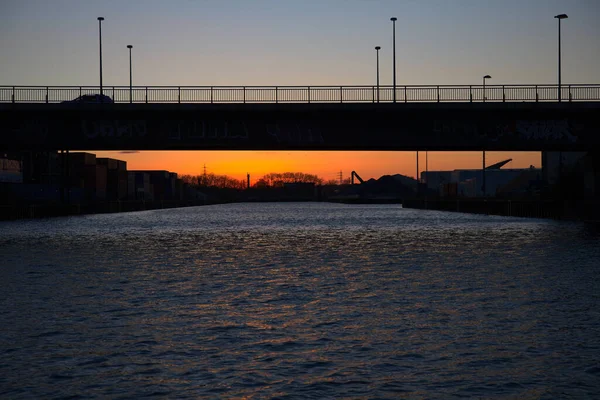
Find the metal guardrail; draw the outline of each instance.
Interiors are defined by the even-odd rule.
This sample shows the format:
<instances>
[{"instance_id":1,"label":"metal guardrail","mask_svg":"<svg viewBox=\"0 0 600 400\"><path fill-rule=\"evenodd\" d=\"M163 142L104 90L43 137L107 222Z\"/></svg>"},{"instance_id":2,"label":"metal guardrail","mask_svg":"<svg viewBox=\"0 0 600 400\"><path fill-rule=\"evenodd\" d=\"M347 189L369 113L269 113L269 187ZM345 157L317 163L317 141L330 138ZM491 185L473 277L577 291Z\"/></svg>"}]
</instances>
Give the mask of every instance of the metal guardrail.
<instances>
[{"instance_id":1,"label":"metal guardrail","mask_svg":"<svg viewBox=\"0 0 600 400\"><path fill-rule=\"evenodd\" d=\"M394 87L390 86L196 86L133 86L103 86L103 94L112 98L115 103L378 103L392 103ZM439 85L431 86L408 85L396 87L396 103L432 102L522 102L558 102L558 85L474 85ZM0 103L57 103L73 100L82 95L91 95L100 93L99 86L0 86ZM587 101L600 101L600 84L569 84L560 86L562 102Z\"/></svg>"}]
</instances>

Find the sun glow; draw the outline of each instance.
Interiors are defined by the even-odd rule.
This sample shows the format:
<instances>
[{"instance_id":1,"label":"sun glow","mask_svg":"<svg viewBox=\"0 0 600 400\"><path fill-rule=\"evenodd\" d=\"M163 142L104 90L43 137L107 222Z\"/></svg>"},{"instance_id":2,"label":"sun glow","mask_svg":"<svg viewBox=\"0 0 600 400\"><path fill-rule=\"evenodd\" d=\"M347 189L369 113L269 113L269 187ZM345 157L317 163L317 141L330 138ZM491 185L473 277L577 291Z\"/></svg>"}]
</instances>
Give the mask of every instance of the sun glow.
<instances>
[{"instance_id":1,"label":"sun glow","mask_svg":"<svg viewBox=\"0 0 600 400\"><path fill-rule=\"evenodd\" d=\"M325 180L338 179L341 171L343 177L348 177L353 170L357 171L364 179L375 178L388 174L399 174L416 177L416 152L384 152L282 151L147 151L131 153L98 151L88 151L100 157L108 157L127 161L127 170L166 170L183 175L200 175L205 172L245 180L248 173L253 181L269 173L300 172L317 175ZM476 169L482 167L482 152L430 152L420 151L419 156L419 171L431 170ZM536 167L541 167L541 156L539 152L486 152L486 166L510 158L514 160L504 168L526 168L532 165Z\"/></svg>"}]
</instances>

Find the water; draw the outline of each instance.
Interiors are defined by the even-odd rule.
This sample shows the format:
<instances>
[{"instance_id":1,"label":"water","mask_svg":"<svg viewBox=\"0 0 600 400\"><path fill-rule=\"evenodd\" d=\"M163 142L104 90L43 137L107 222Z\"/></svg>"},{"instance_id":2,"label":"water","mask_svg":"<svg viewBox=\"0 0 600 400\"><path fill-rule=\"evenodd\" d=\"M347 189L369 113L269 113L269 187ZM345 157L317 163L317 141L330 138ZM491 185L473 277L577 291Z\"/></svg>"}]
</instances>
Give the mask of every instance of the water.
<instances>
[{"instance_id":1,"label":"water","mask_svg":"<svg viewBox=\"0 0 600 400\"><path fill-rule=\"evenodd\" d=\"M398 205L368 206L309 203L238 204L0 223L0 397L9 399L50 398L240 398L443 398L457 396L488 398L590 398L600 396L600 235L597 229L577 223L401 209Z\"/></svg>"}]
</instances>

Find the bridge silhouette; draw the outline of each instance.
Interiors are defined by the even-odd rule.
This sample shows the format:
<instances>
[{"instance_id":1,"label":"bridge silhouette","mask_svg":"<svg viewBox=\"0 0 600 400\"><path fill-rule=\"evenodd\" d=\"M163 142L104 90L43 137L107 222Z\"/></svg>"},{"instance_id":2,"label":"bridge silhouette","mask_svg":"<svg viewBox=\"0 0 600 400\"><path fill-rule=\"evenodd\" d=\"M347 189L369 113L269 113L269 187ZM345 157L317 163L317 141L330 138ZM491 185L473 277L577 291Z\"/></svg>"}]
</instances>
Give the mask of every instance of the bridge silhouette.
<instances>
[{"instance_id":1,"label":"bridge silhouette","mask_svg":"<svg viewBox=\"0 0 600 400\"><path fill-rule=\"evenodd\" d=\"M91 86L0 86L0 149L13 150L439 150L571 151L592 150L600 148L600 85L568 84L560 87L563 102L559 102L558 85L485 85L396 86L396 102L393 102L394 86L208 86L146 87L112 86L102 88ZM111 98L108 103L94 104L71 101L79 96L102 93Z\"/></svg>"},{"instance_id":2,"label":"bridge silhouette","mask_svg":"<svg viewBox=\"0 0 600 400\"><path fill-rule=\"evenodd\" d=\"M365 85L353 86L132 86L0 86L0 103L58 103L72 100L80 96L100 93L111 97L115 103L304 103L359 103L394 102L394 87L390 85L369 86ZM395 87L397 103L432 102L475 102L479 101L498 102L531 101L539 102L559 101L559 85L521 85L404 85ZM600 84L566 84L560 86L561 98L568 102L600 101Z\"/></svg>"}]
</instances>

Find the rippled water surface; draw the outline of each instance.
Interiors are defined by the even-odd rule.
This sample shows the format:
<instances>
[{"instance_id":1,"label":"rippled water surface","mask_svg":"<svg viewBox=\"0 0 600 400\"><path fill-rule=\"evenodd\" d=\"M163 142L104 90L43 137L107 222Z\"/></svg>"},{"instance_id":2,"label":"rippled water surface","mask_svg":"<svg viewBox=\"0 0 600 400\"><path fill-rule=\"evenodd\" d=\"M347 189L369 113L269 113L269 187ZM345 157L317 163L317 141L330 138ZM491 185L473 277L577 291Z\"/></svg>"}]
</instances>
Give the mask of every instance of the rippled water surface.
<instances>
[{"instance_id":1,"label":"rippled water surface","mask_svg":"<svg viewBox=\"0 0 600 400\"><path fill-rule=\"evenodd\" d=\"M314 203L238 204L0 223L0 398L221 398L225 397L288 398L443 398L457 396L488 398L592 398L600 396L600 240L598 229L578 223L485 216L402 209L398 206L356 206Z\"/></svg>"}]
</instances>

